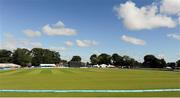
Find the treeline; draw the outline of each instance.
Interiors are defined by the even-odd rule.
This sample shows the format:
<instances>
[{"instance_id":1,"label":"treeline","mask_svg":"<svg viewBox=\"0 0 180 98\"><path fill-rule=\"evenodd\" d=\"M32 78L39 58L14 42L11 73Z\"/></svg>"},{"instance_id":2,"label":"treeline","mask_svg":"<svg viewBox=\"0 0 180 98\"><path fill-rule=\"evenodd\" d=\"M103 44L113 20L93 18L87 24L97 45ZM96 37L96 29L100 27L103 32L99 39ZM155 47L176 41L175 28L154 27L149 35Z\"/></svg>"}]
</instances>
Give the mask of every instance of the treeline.
<instances>
[{"instance_id":1,"label":"treeline","mask_svg":"<svg viewBox=\"0 0 180 98\"><path fill-rule=\"evenodd\" d=\"M43 63L49 64L54 63L59 63L61 59L60 60L60 56L59 52L48 50L50 49L34 48L31 50L30 50L23 48L17 48L16 50L12 51L6 50L4 49L0 50L0 63L12 63L20 65L23 67L34 65L32 66L38 66Z\"/></svg>"},{"instance_id":2,"label":"treeline","mask_svg":"<svg viewBox=\"0 0 180 98\"><path fill-rule=\"evenodd\" d=\"M4 49L1 49L0 52L0 63L13 63L21 65L22 67L33 66L38 66L41 64L55 64L73 62L81 62L81 57L79 56L73 56L71 60L69 61L65 60L61 60L59 52L53 51L48 49L38 48L34 48L30 50L23 48L17 48L16 50L12 51ZM126 68L163 68L168 66L175 70L176 67L180 67L180 60L179 60L175 62L167 62L163 59L160 59L156 57L153 55L145 55L144 57L144 61L143 63L139 62L133 58L130 57L126 55L122 56L116 53L115 53L111 55L104 53L103 53L99 55L94 54L90 56L90 62L87 62L88 65L99 65L104 64L109 65L113 65L117 67Z\"/></svg>"},{"instance_id":3,"label":"treeline","mask_svg":"<svg viewBox=\"0 0 180 98\"><path fill-rule=\"evenodd\" d=\"M179 60L175 62L167 62L163 59L159 59L153 55L145 55L144 57L144 61L145 62L141 63L137 61L133 58L130 57L126 55L122 56L116 53L112 55L113 56L106 54L100 54L99 56L95 54L91 55L90 60L92 65L93 63L93 65L100 64L112 64L117 67L128 68L157 68L172 67L170 68L175 69L176 67L180 67L180 60Z\"/></svg>"},{"instance_id":4,"label":"treeline","mask_svg":"<svg viewBox=\"0 0 180 98\"><path fill-rule=\"evenodd\" d=\"M117 67L123 67L130 68L137 67L141 66L141 63L130 57L126 55L124 56L120 56L119 54L115 53L111 56L111 55L103 53L99 55L94 54L90 56L90 60L92 65L97 65L98 63L98 65L102 64L113 65Z\"/></svg>"}]
</instances>

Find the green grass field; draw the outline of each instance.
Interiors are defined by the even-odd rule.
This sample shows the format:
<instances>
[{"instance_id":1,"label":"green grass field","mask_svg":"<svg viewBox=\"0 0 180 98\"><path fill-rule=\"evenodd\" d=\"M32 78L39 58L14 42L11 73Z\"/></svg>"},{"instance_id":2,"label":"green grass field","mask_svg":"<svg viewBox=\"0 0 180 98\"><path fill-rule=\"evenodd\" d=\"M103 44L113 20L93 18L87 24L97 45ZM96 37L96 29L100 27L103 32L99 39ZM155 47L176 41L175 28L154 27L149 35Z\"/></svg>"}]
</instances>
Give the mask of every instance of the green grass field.
<instances>
[{"instance_id":1,"label":"green grass field","mask_svg":"<svg viewBox=\"0 0 180 98\"><path fill-rule=\"evenodd\" d=\"M69 68L65 69L22 69L16 70L0 71L0 89L17 89L21 90L34 89L38 90L45 89L49 89L53 90L60 89L58 90L75 89L95 89L99 90L114 89L167 89L180 88L180 72L166 71L151 70L119 69L106 69L90 68L86 69L74 68ZM171 97L175 96L180 97L180 92L153 92L149 93L0 93L0 96L47 96L45 97L52 96L80 96L78 97L87 96L102 96L106 97L106 96L110 97L115 96L124 96L128 97L133 96L142 96L163 97L161 96Z\"/></svg>"}]
</instances>

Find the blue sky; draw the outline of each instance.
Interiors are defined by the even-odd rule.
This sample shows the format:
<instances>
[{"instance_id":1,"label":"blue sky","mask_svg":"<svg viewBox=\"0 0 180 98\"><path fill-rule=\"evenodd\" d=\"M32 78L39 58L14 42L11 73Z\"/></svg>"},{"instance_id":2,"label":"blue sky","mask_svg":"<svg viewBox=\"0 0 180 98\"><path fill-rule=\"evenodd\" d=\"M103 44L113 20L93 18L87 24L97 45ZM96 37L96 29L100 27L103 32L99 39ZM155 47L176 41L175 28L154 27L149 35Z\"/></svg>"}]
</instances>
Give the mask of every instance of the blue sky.
<instances>
[{"instance_id":1,"label":"blue sky","mask_svg":"<svg viewBox=\"0 0 180 98\"><path fill-rule=\"evenodd\" d=\"M34 47L38 47L49 48L53 50L60 51L62 58L66 59L70 59L74 55L79 55L83 57L83 60L88 61L91 54L107 53L111 54L114 53L118 53L122 55L128 55L133 57L138 60L142 61L144 55L149 54L153 54L159 57L164 58L168 61L175 61L180 58L180 29L179 31L180 23L180 4L179 0L134 0L130 1L124 0L0 0L0 30L1 34L0 36L1 48L12 49L19 47L21 48L24 47L30 49ZM174 4L172 8L169 4Z\"/></svg>"}]
</instances>

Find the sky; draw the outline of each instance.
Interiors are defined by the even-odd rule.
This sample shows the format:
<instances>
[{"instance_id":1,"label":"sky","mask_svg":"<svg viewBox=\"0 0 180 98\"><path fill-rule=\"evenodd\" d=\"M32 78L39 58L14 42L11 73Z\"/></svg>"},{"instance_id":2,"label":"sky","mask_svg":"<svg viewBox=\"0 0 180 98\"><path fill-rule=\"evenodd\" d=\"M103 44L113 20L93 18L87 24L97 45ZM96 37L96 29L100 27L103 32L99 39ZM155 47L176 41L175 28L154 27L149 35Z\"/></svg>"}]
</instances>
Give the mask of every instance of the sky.
<instances>
[{"instance_id":1,"label":"sky","mask_svg":"<svg viewBox=\"0 0 180 98\"><path fill-rule=\"evenodd\" d=\"M77 55L81 56L83 61L89 61L90 55L94 54L107 53L109 54L118 53L121 55L128 55L134 58L139 61L143 61L143 57L148 54L152 54L159 58L163 58L167 61L172 62L180 59L180 0L0 0L0 49L6 49L13 50L17 48L26 48L31 49L35 47L47 48L55 51L59 51L62 59L70 60L73 55Z\"/></svg>"}]
</instances>

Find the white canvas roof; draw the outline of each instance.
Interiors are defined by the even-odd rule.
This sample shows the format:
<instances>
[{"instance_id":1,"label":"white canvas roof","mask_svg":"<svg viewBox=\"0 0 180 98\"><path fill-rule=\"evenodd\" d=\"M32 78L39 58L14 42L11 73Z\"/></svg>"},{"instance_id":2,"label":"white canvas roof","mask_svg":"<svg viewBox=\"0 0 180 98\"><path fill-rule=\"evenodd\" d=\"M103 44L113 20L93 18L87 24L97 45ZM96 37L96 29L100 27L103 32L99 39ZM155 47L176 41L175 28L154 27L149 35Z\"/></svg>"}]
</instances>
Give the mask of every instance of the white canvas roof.
<instances>
[{"instance_id":1,"label":"white canvas roof","mask_svg":"<svg viewBox=\"0 0 180 98\"><path fill-rule=\"evenodd\" d=\"M54 64L40 64L41 67L56 67L56 65Z\"/></svg>"},{"instance_id":2,"label":"white canvas roof","mask_svg":"<svg viewBox=\"0 0 180 98\"><path fill-rule=\"evenodd\" d=\"M116 67L113 65L109 65L106 67Z\"/></svg>"},{"instance_id":3,"label":"white canvas roof","mask_svg":"<svg viewBox=\"0 0 180 98\"><path fill-rule=\"evenodd\" d=\"M109 65L103 64L99 65L103 68L107 67Z\"/></svg>"},{"instance_id":4,"label":"white canvas roof","mask_svg":"<svg viewBox=\"0 0 180 98\"><path fill-rule=\"evenodd\" d=\"M15 68L20 68L21 66L16 64L8 63L0 63L0 68L12 68L10 67Z\"/></svg>"}]
</instances>

